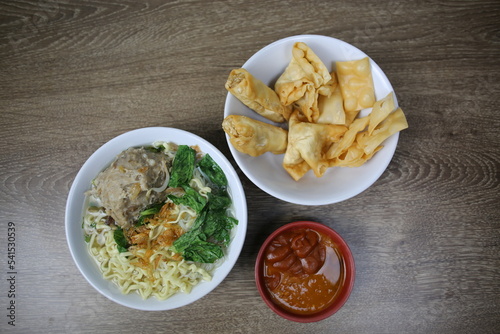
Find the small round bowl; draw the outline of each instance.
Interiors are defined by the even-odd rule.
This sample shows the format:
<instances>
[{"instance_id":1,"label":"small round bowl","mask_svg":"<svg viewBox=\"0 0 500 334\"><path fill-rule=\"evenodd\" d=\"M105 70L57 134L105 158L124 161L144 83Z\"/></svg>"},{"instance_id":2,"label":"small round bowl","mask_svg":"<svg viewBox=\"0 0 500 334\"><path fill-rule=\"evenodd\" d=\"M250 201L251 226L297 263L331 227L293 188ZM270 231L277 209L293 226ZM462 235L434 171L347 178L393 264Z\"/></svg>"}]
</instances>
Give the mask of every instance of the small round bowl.
<instances>
[{"instance_id":1,"label":"small round bowl","mask_svg":"<svg viewBox=\"0 0 500 334\"><path fill-rule=\"evenodd\" d=\"M393 156L398 142L399 132L384 140L384 147L362 166L354 168L342 167L329 168L323 176L318 179L310 170L298 181L294 180L282 166L284 154L276 155L269 152L256 157L244 154L234 148L226 134L227 143L236 162L245 175L258 187L270 195L287 202L303 205L324 205L336 203L352 198L369 188L385 171ZM281 39L266 46L249 58L242 66L255 77L271 87L286 68L292 57L292 49L295 42L304 42L311 48L329 69L333 67L336 61L344 61L361 59L368 56L356 47L345 42L331 37L316 35L299 35ZM246 106L229 92L226 98L224 109L224 117L231 115L241 115L278 126L286 127L286 125L271 122L258 114ZM370 59L376 99L379 100L394 90L391 84L382 70L374 61ZM366 116L370 110L366 109L360 112L360 116ZM398 101L394 93L396 106Z\"/></svg>"},{"instance_id":2,"label":"small round bowl","mask_svg":"<svg viewBox=\"0 0 500 334\"><path fill-rule=\"evenodd\" d=\"M183 130L163 127L154 127L134 130L123 134L107 142L91 155L78 172L69 192L66 207L65 221L66 235L70 251L76 265L87 281L100 293L111 300L124 306L140 310L155 311L174 309L187 305L203 297L217 287L229 273L237 261L245 239L247 226L247 209L246 200L243 188L237 174L230 163L220 151L203 138ZM201 282L193 288L190 293L177 293L165 300L160 301L153 297L143 300L138 293L122 294L114 283L103 278L102 274L95 262L88 252L82 227L83 214L84 210L85 192L90 189L92 180L113 161L118 154L131 147L150 145L156 141L166 141L178 144L197 145L204 154L208 153L217 162L224 172L228 180L234 215L238 221L233 238L227 250L226 260L215 271L210 282Z\"/></svg>"},{"instance_id":3,"label":"small round bowl","mask_svg":"<svg viewBox=\"0 0 500 334\"><path fill-rule=\"evenodd\" d=\"M347 244L337 232L327 226L317 222L307 221L297 221L283 226L274 231L265 241L261 247L256 260L255 267L255 279L258 290L262 298L270 309L280 316L288 320L304 323L315 322L326 319L338 311L345 303L348 299L354 285L355 273L355 266L353 256ZM330 237L342 259L341 264L343 267L344 277L343 284L340 288L334 301L326 308L318 312L306 315L293 313L286 310L274 302L269 292L264 279L264 261L265 251L274 239L280 234L284 232L303 228L311 229Z\"/></svg>"}]
</instances>

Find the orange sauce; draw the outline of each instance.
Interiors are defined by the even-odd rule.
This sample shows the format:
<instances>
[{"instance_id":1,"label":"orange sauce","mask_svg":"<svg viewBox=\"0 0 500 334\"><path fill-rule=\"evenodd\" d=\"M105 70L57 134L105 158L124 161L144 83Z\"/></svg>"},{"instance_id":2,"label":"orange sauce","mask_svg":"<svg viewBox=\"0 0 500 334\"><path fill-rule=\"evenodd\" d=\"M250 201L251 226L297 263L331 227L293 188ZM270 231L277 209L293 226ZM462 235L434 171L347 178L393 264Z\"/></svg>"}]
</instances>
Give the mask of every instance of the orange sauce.
<instances>
[{"instance_id":1,"label":"orange sauce","mask_svg":"<svg viewBox=\"0 0 500 334\"><path fill-rule=\"evenodd\" d=\"M267 248L264 255L264 278L265 284L274 302L282 308L292 313L299 314L311 314L322 311L334 302L344 282L344 268L343 261L331 239L326 235L309 228L302 228L281 233L273 240Z\"/></svg>"}]
</instances>

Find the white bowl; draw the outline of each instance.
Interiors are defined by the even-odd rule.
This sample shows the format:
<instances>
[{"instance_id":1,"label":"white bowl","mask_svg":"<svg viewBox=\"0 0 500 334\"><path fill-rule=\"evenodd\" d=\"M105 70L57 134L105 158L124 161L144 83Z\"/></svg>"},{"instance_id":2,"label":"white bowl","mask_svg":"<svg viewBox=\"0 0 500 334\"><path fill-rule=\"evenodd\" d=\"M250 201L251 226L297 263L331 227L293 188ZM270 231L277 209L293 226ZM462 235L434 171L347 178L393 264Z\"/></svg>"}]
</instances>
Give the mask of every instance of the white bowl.
<instances>
[{"instance_id":1,"label":"white bowl","mask_svg":"<svg viewBox=\"0 0 500 334\"><path fill-rule=\"evenodd\" d=\"M226 138L231 152L236 162L247 177L257 186L269 194L284 201L305 205L322 205L340 202L353 197L364 191L376 181L383 173L392 159L399 137L397 132L383 143L384 147L362 166L357 168L339 167L329 168L325 174L320 178L315 177L311 170L298 181L294 181L282 166L283 155L275 155L269 152L257 157L252 157L236 150L231 144L226 133ZM275 82L290 62L292 48L295 42L304 42L320 57L330 71L335 61L357 60L368 56L364 52L349 44L334 38L315 35L298 35L279 40L265 47L253 55L242 67L248 70L254 76L273 88ZM283 125L269 121L247 107L232 95L228 93L225 104L224 117L232 114L237 115L242 115L279 126ZM378 100L390 93L393 89L387 77L376 63L370 58L376 98ZM369 112L364 110L359 114L363 116Z\"/></svg>"},{"instance_id":2,"label":"white bowl","mask_svg":"<svg viewBox=\"0 0 500 334\"><path fill-rule=\"evenodd\" d=\"M247 209L246 200L243 188L237 174L230 163L220 151L207 141L193 134L179 129L159 127L134 130L121 135L109 141L92 154L79 171L70 189L67 201L65 218L66 236L71 254L78 268L89 283L98 291L111 300L128 307L143 310L168 310L184 306L201 298L210 292L222 282L234 266L239 256L245 239L247 224ZM230 244L227 257L221 266L216 269L211 282L202 282L195 286L189 294L180 292L163 301L159 301L154 297L144 300L136 293L126 295L121 293L113 282L104 279L97 265L88 252L84 238L84 232L82 228L82 221L85 197L84 193L90 189L91 181L105 168L110 164L119 153L130 147L146 145L150 145L156 141L169 141L177 144L198 145L203 153L208 153L222 168L228 180L234 208L235 216L239 223L235 228L235 234Z\"/></svg>"}]
</instances>

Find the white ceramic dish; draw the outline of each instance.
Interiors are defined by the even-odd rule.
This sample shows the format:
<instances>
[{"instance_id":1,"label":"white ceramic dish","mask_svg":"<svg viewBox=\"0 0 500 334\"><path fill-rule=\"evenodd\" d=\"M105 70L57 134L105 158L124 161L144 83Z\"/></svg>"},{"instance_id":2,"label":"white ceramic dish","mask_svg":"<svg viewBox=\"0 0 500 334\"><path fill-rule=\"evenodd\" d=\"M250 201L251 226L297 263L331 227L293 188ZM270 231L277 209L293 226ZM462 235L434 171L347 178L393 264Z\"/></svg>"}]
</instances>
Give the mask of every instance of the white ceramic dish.
<instances>
[{"instance_id":1,"label":"white ceramic dish","mask_svg":"<svg viewBox=\"0 0 500 334\"><path fill-rule=\"evenodd\" d=\"M310 171L296 183L282 167L283 155L274 155L270 153L266 153L258 157L252 157L239 152L231 144L226 133L226 138L231 152L240 168L253 183L267 193L284 201L305 205L322 205L334 203L346 200L361 193L374 183L384 172L391 160L395 151L399 137L398 133L389 138L383 143L384 148L375 154L373 158L362 166L357 168L337 167L328 169L323 177L318 178ZM364 52L349 44L334 38L315 35L298 35L279 40L265 47L253 55L242 67L246 69L257 78L272 87L277 79L283 72L290 61L292 48L295 42L304 42L319 56L328 68L332 69L335 61L356 60L367 56ZM248 116L269 123L273 123L262 117L244 105L228 92L225 104L224 117L231 114ZM377 101L390 93L393 89L387 77L376 63L370 59ZM366 115L369 111L364 109L359 115ZM275 122L274 125L283 126Z\"/></svg>"},{"instance_id":2,"label":"white ceramic dish","mask_svg":"<svg viewBox=\"0 0 500 334\"><path fill-rule=\"evenodd\" d=\"M143 310L168 310L184 306L201 298L210 292L221 283L231 270L239 257L245 239L247 224L247 208L245 195L240 181L233 167L220 151L207 141L195 135L185 131L172 128L155 127L135 130L121 135L109 141L92 154L79 171L70 189L66 206L65 224L67 240L71 254L77 266L83 275L94 288L109 299L127 307ZM82 225L85 195L83 194L90 188L91 182L98 174L111 163L118 154L129 147L147 145L159 140L173 142L179 144L198 145L203 152L209 154L222 168L229 182L229 187L233 202L235 217L239 222L236 228L234 237L228 249L228 255L225 261L215 272L213 278L210 282L202 282L193 288L190 294L178 293L163 301L152 298L144 300L136 292L126 295L122 294L112 282L104 279L96 264L87 251Z\"/></svg>"}]
</instances>

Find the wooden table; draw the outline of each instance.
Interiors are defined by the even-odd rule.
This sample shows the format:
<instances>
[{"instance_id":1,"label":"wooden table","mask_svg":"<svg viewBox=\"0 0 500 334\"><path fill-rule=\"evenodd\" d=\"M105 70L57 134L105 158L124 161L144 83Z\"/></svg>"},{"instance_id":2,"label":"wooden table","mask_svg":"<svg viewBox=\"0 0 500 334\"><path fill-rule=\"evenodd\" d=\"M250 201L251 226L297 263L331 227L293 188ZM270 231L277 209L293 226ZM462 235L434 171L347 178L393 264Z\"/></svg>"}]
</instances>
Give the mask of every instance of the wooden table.
<instances>
[{"instance_id":1,"label":"wooden table","mask_svg":"<svg viewBox=\"0 0 500 334\"><path fill-rule=\"evenodd\" d=\"M499 200L500 136L500 3L496 1L417 1L413 2L356 0L341 2L315 1L71 1L4 1L0 6L0 145L0 332L5 333L324 333L500 333L500 218ZM127 131L148 126L168 126L190 131L210 141L230 159L240 176L247 195L249 224L245 244L235 267L218 288L199 301L177 310L161 312L145 312L121 307L102 296L87 283L71 259L65 236L64 217L67 195L76 174L86 159L105 142ZM226 92L224 84L230 70L241 66L255 52L278 39L299 34L317 34L335 37L359 47L377 62L390 79L411 127L400 134L397 150L387 170L373 186L359 195L344 202L323 206L303 206L286 203L259 190L239 169L231 155L221 127ZM318 323L298 324L278 317L262 301L254 284L254 261L260 245L269 233L285 223L302 219L316 220L336 229L346 240L354 253L357 268L356 283L349 300L337 314ZM15 257L8 255L9 227L15 227ZM15 301L15 327L9 324L10 302ZM9 261L15 259L15 281L10 281ZM13 287L16 298L8 296Z\"/></svg>"}]
</instances>

